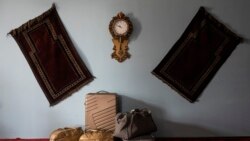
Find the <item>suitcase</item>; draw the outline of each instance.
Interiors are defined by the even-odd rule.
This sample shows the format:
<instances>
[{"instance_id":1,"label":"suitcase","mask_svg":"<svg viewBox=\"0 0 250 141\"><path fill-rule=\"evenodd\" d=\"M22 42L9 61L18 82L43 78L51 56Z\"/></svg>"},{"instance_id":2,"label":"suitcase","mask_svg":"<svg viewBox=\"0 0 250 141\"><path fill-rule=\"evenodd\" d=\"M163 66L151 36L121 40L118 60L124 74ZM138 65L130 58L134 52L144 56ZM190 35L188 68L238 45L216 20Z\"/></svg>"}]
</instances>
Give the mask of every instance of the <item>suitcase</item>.
<instances>
[{"instance_id":1,"label":"suitcase","mask_svg":"<svg viewBox=\"0 0 250 141\"><path fill-rule=\"evenodd\" d=\"M83 131L81 127L73 128L69 128L65 127L67 128L60 128L53 131L50 136L50 141L79 141L80 136L83 134Z\"/></svg>"},{"instance_id":2,"label":"suitcase","mask_svg":"<svg viewBox=\"0 0 250 141\"><path fill-rule=\"evenodd\" d=\"M97 92L99 93L90 93L86 95L85 100L85 128L88 130L98 129L110 131L114 131L115 127L115 117L117 113L117 94L115 93L101 92Z\"/></svg>"}]
</instances>

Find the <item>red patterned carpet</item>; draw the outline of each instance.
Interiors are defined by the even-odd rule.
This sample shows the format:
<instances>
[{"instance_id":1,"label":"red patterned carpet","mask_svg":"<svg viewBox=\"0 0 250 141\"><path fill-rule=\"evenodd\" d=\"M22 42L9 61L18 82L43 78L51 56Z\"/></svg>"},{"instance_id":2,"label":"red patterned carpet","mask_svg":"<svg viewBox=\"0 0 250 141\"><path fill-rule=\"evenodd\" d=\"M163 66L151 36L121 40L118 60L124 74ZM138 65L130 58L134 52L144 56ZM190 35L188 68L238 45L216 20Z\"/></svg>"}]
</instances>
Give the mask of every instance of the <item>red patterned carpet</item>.
<instances>
[{"instance_id":1,"label":"red patterned carpet","mask_svg":"<svg viewBox=\"0 0 250 141\"><path fill-rule=\"evenodd\" d=\"M49 141L49 139L44 139L46 138L40 139L25 139L17 138L15 139L0 139L0 141Z\"/></svg>"},{"instance_id":2,"label":"red patterned carpet","mask_svg":"<svg viewBox=\"0 0 250 141\"><path fill-rule=\"evenodd\" d=\"M250 137L199 137L201 138L197 137L195 139L195 137L193 138L158 138L154 141L250 141Z\"/></svg>"},{"instance_id":3,"label":"red patterned carpet","mask_svg":"<svg viewBox=\"0 0 250 141\"><path fill-rule=\"evenodd\" d=\"M250 141L250 137L212 137L204 138L206 137L203 137L199 138L156 138L155 141ZM35 139L25 139L18 138L14 139L0 139L0 141L48 141L50 140L45 138ZM119 140L114 140L117 141L122 141L118 139Z\"/></svg>"}]
</instances>

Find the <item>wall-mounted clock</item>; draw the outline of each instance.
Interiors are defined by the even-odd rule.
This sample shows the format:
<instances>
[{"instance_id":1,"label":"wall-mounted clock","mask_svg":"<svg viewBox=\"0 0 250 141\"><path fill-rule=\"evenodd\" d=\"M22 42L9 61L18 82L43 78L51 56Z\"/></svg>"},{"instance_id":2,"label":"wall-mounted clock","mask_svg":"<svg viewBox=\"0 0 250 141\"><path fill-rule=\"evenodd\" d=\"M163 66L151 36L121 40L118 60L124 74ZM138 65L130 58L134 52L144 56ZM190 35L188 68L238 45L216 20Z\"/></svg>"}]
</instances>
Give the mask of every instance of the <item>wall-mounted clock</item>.
<instances>
[{"instance_id":1,"label":"wall-mounted clock","mask_svg":"<svg viewBox=\"0 0 250 141\"><path fill-rule=\"evenodd\" d=\"M116 59L118 62L122 62L131 56L130 55L128 52L128 40L133 30L133 26L131 21L130 21L129 17L125 16L122 12L120 12L116 15L118 16L113 17L109 25L109 30L113 38L112 40L114 45L114 49L113 47L114 52L112 53L111 57Z\"/></svg>"}]
</instances>

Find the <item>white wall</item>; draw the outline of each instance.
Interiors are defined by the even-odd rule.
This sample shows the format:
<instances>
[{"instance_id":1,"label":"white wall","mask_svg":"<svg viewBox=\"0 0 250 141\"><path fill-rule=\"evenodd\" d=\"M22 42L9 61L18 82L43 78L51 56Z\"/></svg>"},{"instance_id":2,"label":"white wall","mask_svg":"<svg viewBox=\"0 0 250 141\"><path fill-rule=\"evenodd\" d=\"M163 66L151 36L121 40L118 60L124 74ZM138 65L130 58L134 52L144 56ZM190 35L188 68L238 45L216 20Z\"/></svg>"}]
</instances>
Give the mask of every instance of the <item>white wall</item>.
<instances>
[{"instance_id":1,"label":"white wall","mask_svg":"<svg viewBox=\"0 0 250 141\"><path fill-rule=\"evenodd\" d=\"M83 126L84 120L84 98L87 93L103 90L118 93L122 98L122 111L137 107L146 107L151 108L158 127L157 136L241 136L250 135L250 96L249 92L250 84L250 51L249 42L240 44L220 69L201 95L198 102L191 104L173 90L150 73L175 43L196 13L200 6L204 6L221 21L227 25L234 31L246 39L250 39L250 15L250 0L0 0L0 98L0 138L19 138L48 137L51 131L59 127L72 126ZM88 85L54 107L49 107L49 104L31 71L22 53L13 38L6 35L10 30L39 15L51 7L54 1L60 16L65 26L82 58L96 79ZM109 22L120 10L131 17L135 29L129 44L131 58L123 63L119 63L110 57L113 46L108 28Z\"/></svg>"}]
</instances>

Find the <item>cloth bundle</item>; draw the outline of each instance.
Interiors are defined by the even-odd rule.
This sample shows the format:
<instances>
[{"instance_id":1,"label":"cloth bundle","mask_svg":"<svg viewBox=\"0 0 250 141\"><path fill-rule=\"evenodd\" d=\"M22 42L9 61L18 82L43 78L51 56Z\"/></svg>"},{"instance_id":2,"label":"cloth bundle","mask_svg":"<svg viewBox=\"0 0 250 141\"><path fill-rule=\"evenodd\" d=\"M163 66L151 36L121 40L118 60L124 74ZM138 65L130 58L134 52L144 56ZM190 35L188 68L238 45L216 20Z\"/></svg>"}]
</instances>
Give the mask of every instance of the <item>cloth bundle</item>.
<instances>
[{"instance_id":1,"label":"cloth bundle","mask_svg":"<svg viewBox=\"0 0 250 141\"><path fill-rule=\"evenodd\" d=\"M113 133L112 131L100 130L88 130L90 131L85 131L80 138L79 141L113 141Z\"/></svg>"},{"instance_id":2,"label":"cloth bundle","mask_svg":"<svg viewBox=\"0 0 250 141\"><path fill-rule=\"evenodd\" d=\"M83 131L81 127L74 128L70 128L66 127L67 128L60 128L53 131L50 136L50 141L78 141L80 137L83 133Z\"/></svg>"}]
</instances>

